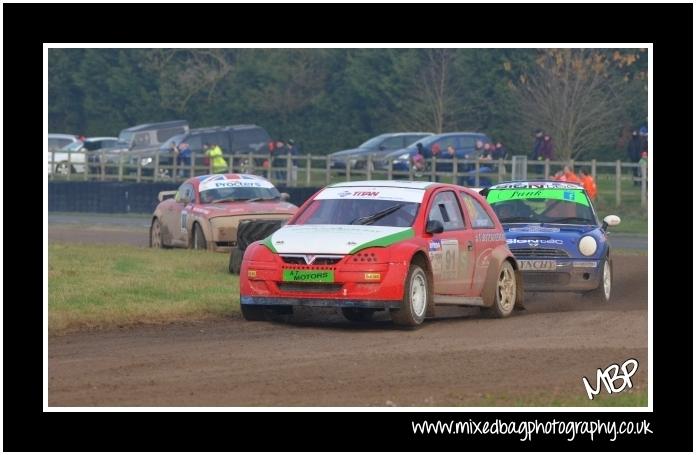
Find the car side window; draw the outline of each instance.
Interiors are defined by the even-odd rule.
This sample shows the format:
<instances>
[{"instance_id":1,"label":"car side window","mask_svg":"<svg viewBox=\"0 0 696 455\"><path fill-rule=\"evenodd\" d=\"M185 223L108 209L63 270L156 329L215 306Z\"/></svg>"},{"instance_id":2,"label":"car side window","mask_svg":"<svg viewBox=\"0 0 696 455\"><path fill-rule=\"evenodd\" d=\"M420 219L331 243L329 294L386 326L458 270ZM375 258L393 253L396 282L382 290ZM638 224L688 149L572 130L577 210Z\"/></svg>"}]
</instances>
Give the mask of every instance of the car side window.
<instances>
[{"instance_id":1,"label":"car side window","mask_svg":"<svg viewBox=\"0 0 696 455\"><path fill-rule=\"evenodd\" d=\"M428 221L438 220L444 225L444 231L449 231L462 229L465 227L463 218L460 207L455 194L450 191L446 191L437 194L434 199L431 206L428 218Z\"/></svg>"},{"instance_id":2,"label":"car side window","mask_svg":"<svg viewBox=\"0 0 696 455\"><path fill-rule=\"evenodd\" d=\"M197 135L190 135L182 141L188 144L192 152L198 153L202 153L202 144L203 144L201 135L195 134Z\"/></svg>"},{"instance_id":3,"label":"car side window","mask_svg":"<svg viewBox=\"0 0 696 455\"><path fill-rule=\"evenodd\" d=\"M380 145L384 150L398 149L403 147L403 141L402 137L398 136L394 137L392 137L388 138L381 143Z\"/></svg>"},{"instance_id":4,"label":"car side window","mask_svg":"<svg viewBox=\"0 0 696 455\"><path fill-rule=\"evenodd\" d=\"M464 192L460 192L462 197L473 228L475 229L488 228L495 228L495 224L482 205L474 197Z\"/></svg>"},{"instance_id":5,"label":"car side window","mask_svg":"<svg viewBox=\"0 0 696 455\"><path fill-rule=\"evenodd\" d=\"M149 132L145 132L143 133L139 133L135 135L134 142L135 146L145 146L150 144L150 134Z\"/></svg>"},{"instance_id":6,"label":"car side window","mask_svg":"<svg viewBox=\"0 0 696 455\"><path fill-rule=\"evenodd\" d=\"M194 201L193 192L193 186L188 183L183 183L180 187L177 193L176 202L181 203L186 203Z\"/></svg>"}]
</instances>

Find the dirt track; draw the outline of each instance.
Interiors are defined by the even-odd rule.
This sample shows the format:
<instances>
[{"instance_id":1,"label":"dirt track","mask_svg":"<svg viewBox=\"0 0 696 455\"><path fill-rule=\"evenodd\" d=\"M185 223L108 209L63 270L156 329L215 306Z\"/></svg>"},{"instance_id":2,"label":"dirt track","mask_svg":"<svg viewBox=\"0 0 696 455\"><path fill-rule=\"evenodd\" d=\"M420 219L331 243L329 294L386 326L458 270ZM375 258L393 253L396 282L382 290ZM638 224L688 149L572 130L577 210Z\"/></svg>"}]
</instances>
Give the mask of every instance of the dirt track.
<instances>
[{"instance_id":1,"label":"dirt track","mask_svg":"<svg viewBox=\"0 0 696 455\"><path fill-rule=\"evenodd\" d=\"M299 310L288 323L243 321L238 319L52 337L49 341L49 406L99 405L238 406L344 406L353 405L450 406L476 404L485 394L513 403L516 397L557 394L584 395L581 376L590 376L593 384L596 370L634 357L641 363L633 383L642 388L647 385L647 256L616 256L614 302L609 305L596 304L576 295L552 294L528 294L528 309L503 320L480 319L477 309L449 309L447 314L413 331L397 330L384 314L374 324L353 325L331 310Z\"/></svg>"}]
</instances>

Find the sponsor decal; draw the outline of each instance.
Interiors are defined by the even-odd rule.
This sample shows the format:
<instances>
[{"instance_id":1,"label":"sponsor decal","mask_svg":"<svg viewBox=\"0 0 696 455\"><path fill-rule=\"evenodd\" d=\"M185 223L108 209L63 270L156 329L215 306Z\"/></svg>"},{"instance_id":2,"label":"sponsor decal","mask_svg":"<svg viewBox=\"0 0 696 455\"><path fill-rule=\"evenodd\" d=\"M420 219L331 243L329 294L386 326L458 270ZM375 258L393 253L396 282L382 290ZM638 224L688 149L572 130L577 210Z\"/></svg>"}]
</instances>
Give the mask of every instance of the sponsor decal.
<instances>
[{"instance_id":1,"label":"sponsor decal","mask_svg":"<svg viewBox=\"0 0 696 455\"><path fill-rule=\"evenodd\" d=\"M365 280L380 280L381 278L381 274L379 273L365 273L364 276Z\"/></svg>"},{"instance_id":2,"label":"sponsor decal","mask_svg":"<svg viewBox=\"0 0 696 455\"><path fill-rule=\"evenodd\" d=\"M254 270L248 270L248 274L247 274L249 278L255 278L256 276L256 271Z\"/></svg>"},{"instance_id":3,"label":"sponsor decal","mask_svg":"<svg viewBox=\"0 0 696 455\"><path fill-rule=\"evenodd\" d=\"M326 282L330 283L334 281L334 272L331 270L283 270L283 281L290 282Z\"/></svg>"},{"instance_id":4,"label":"sponsor decal","mask_svg":"<svg viewBox=\"0 0 696 455\"><path fill-rule=\"evenodd\" d=\"M188 213L186 210L182 210L181 214L180 215L180 228L182 233L186 233L187 231L187 221Z\"/></svg>"},{"instance_id":5,"label":"sponsor decal","mask_svg":"<svg viewBox=\"0 0 696 455\"><path fill-rule=\"evenodd\" d=\"M208 210L201 208L195 207L192 211L196 213L200 213L206 215L210 213L210 210Z\"/></svg>"},{"instance_id":6,"label":"sponsor decal","mask_svg":"<svg viewBox=\"0 0 696 455\"><path fill-rule=\"evenodd\" d=\"M509 231L512 232L526 232L541 233L560 232L560 228L543 227L539 225L531 225L526 227L516 228L510 228Z\"/></svg>"},{"instance_id":7,"label":"sponsor decal","mask_svg":"<svg viewBox=\"0 0 696 455\"><path fill-rule=\"evenodd\" d=\"M505 235L502 233L495 232L497 233L477 233L475 239L476 242L483 242L500 241L505 240Z\"/></svg>"},{"instance_id":8,"label":"sponsor decal","mask_svg":"<svg viewBox=\"0 0 696 455\"><path fill-rule=\"evenodd\" d=\"M479 256L477 260L477 268L479 268L488 267L490 263L490 259L492 254L492 248L488 248L483 251Z\"/></svg>"},{"instance_id":9,"label":"sponsor decal","mask_svg":"<svg viewBox=\"0 0 696 455\"><path fill-rule=\"evenodd\" d=\"M440 243L440 248L429 252L434 275L439 279L446 280L456 279L459 261L459 246L457 240L443 239L436 241Z\"/></svg>"},{"instance_id":10,"label":"sponsor decal","mask_svg":"<svg viewBox=\"0 0 696 455\"><path fill-rule=\"evenodd\" d=\"M429 243L429 251L437 251L441 250L442 246L440 240L434 240Z\"/></svg>"},{"instance_id":11,"label":"sponsor decal","mask_svg":"<svg viewBox=\"0 0 696 455\"><path fill-rule=\"evenodd\" d=\"M583 268L596 268L597 266L597 261L575 261L573 264L574 267Z\"/></svg>"},{"instance_id":12,"label":"sponsor decal","mask_svg":"<svg viewBox=\"0 0 696 455\"><path fill-rule=\"evenodd\" d=\"M562 245L565 241L558 239L550 239L546 240L542 239L506 239L507 244L526 244L532 247L543 245Z\"/></svg>"},{"instance_id":13,"label":"sponsor decal","mask_svg":"<svg viewBox=\"0 0 696 455\"><path fill-rule=\"evenodd\" d=\"M487 201L491 204L512 200L539 199L568 201L582 205L589 206L588 199L583 189L574 186L570 187L549 188L547 187L537 189L531 188L516 189L512 188L491 189L487 196Z\"/></svg>"},{"instance_id":14,"label":"sponsor decal","mask_svg":"<svg viewBox=\"0 0 696 455\"><path fill-rule=\"evenodd\" d=\"M354 188L338 187L329 187L321 191L314 200L347 199L387 200L393 201L421 203L425 193L425 189L387 187L358 187Z\"/></svg>"},{"instance_id":15,"label":"sponsor decal","mask_svg":"<svg viewBox=\"0 0 696 455\"><path fill-rule=\"evenodd\" d=\"M556 260L546 260L540 259L538 260L518 260L518 264L521 271L529 270L540 271L551 271L556 270Z\"/></svg>"},{"instance_id":16,"label":"sponsor decal","mask_svg":"<svg viewBox=\"0 0 696 455\"><path fill-rule=\"evenodd\" d=\"M491 190L501 189L520 188L559 188L578 189L578 185L576 184L561 182L515 182L513 183L506 183L494 185Z\"/></svg>"}]
</instances>

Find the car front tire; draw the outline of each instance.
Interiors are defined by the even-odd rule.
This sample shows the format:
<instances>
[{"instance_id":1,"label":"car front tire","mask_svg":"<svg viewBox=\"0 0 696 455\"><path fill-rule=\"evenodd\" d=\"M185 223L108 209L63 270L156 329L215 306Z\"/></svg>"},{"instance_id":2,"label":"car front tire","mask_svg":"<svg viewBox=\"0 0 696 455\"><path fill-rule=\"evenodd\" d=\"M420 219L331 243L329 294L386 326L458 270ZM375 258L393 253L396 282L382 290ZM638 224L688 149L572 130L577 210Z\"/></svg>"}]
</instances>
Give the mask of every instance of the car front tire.
<instances>
[{"instance_id":1,"label":"car front tire","mask_svg":"<svg viewBox=\"0 0 696 455\"><path fill-rule=\"evenodd\" d=\"M395 325L409 327L419 326L424 321L429 299L429 289L431 289L427 274L419 265L411 264L405 283L403 300L400 308L390 310L391 318Z\"/></svg>"},{"instance_id":2,"label":"car front tire","mask_svg":"<svg viewBox=\"0 0 696 455\"><path fill-rule=\"evenodd\" d=\"M159 219L155 218L151 224L150 233L150 247L159 249L163 248L161 232L161 224Z\"/></svg>"},{"instance_id":3,"label":"car front tire","mask_svg":"<svg viewBox=\"0 0 696 455\"><path fill-rule=\"evenodd\" d=\"M487 316L491 317L502 318L509 316L512 312L514 308L517 296L517 287L515 271L512 265L509 261L504 261L497 276L495 295L495 300L492 307L482 308L482 313Z\"/></svg>"},{"instance_id":4,"label":"car front tire","mask_svg":"<svg viewBox=\"0 0 696 455\"><path fill-rule=\"evenodd\" d=\"M240 271L244 253L238 247L234 247L231 249L228 269L231 274L239 275Z\"/></svg>"},{"instance_id":5,"label":"car front tire","mask_svg":"<svg viewBox=\"0 0 696 455\"><path fill-rule=\"evenodd\" d=\"M613 265L611 259L607 257L603 262L599 286L594 290L590 291L585 295L595 301L602 303L609 303L610 301L613 282Z\"/></svg>"},{"instance_id":6,"label":"car front tire","mask_svg":"<svg viewBox=\"0 0 696 455\"><path fill-rule=\"evenodd\" d=\"M200 250L207 250L207 243L202 229L200 224L196 223L194 228L193 241L192 240L193 249Z\"/></svg>"}]
</instances>

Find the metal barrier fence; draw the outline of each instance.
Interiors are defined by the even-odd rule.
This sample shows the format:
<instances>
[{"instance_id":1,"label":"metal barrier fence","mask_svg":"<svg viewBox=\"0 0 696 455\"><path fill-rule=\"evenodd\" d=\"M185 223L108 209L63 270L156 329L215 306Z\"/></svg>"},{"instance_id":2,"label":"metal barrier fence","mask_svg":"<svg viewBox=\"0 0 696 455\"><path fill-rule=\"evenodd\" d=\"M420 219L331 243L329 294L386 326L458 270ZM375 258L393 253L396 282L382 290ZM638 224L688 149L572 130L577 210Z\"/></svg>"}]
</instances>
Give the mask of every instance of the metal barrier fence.
<instances>
[{"instance_id":1,"label":"metal barrier fence","mask_svg":"<svg viewBox=\"0 0 696 455\"><path fill-rule=\"evenodd\" d=\"M369 156L355 167L350 160L345 161L345 167L335 168L327 155L294 155L273 156L249 153L249 154L223 155L228 167L222 172L235 172L261 175L276 184L290 187L303 186L322 186L341 181L382 179L393 180L415 180L448 181L474 187L484 186L515 179L551 178L553 170L559 170L565 166L590 168L592 177L599 183L599 179L613 179L615 183L614 199L617 207L622 204L622 183L631 182L640 188L640 207L647 208L647 167L644 163L585 161L530 161L523 157L515 157L511 160L471 160L431 158L423 170L415 169L412 163L397 163L396 169L392 161L377 163ZM215 171L212 160L205 164L206 156L193 153L188 164L178 164L169 153L157 153L152 157L135 157L126 153L115 157L102 154L87 154L84 161L72 161L70 153L67 160L56 162L54 151L49 162L49 179L54 180L67 180L135 182L181 182L192 176L211 174ZM522 171L524 176L514 175Z\"/></svg>"}]
</instances>

